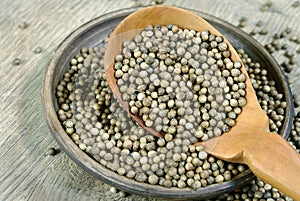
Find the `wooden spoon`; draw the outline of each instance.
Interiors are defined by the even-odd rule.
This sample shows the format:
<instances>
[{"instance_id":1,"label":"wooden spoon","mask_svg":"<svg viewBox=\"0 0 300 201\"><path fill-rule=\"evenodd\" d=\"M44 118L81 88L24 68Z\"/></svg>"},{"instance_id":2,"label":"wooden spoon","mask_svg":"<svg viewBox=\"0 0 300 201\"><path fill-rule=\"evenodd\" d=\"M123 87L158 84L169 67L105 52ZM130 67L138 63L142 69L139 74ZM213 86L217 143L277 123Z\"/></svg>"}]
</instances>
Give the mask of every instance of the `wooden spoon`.
<instances>
[{"instance_id":1,"label":"wooden spoon","mask_svg":"<svg viewBox=\"0 0 300 201\"><path fill-rule=\"evenodd\" d=\"M228 132L204 142L195 143L195 145L202 144L207 152L221 159L232 162L247 164L253 173L260 178L296 200L300 200L300 156L289 144L286 140L279 135L269 132L269 124L267 116L260 106L249 78L244 65L241 69L246 76L246 96L247 104L243 106L242 111L236 120L236 125ZM137 11L125 18L115 29L110 36L109 42L106 48L104 63L105 66L106 78L111 89L121 104L131 116L135 120L144 128L154 135L159 137L163 135L151 128L145 126L141 118L132 114L129 110L129 104L123 101L114 76L114 58L122 51L122 43L127 40L130 40L148 25L154 25L158 24L163 25L174 24L182 28L192 29L198 31L208 30L215 35L222 35L216 29L203 19L195 14L179 8L171 6L164 6L160 5L146 8ZM237 53L227 39L223 36L225 41L228 45L232 60L242 62Z\"/></svg>"}]
</instances>

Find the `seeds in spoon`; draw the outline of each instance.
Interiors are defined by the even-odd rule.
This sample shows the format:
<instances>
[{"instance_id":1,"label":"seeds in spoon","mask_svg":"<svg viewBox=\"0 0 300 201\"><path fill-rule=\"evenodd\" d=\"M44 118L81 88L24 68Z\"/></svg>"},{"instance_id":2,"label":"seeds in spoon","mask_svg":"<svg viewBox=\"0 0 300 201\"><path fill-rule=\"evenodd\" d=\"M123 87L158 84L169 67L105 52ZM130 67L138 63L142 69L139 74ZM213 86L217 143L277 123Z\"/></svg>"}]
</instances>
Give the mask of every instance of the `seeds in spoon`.
<instances>
[{"instance_id":1,"label":"seeds in spoon","mask_svg":"<svg viewBox=\"0 0 300 201\"><path fill-rule=\"evenodd\" d=\"M228 46L224 41L222 37L213 35L208 31L197 32L193 30L181 29L175 25L161 26L154 27L149 24L140 34L136 35L132 41L127 41L123 43L122 53L115 58L115 75L123 100L129 102L130 112L141 117L147 127L152 127L157 131L166 134L176 135L179 131L186 131L185 135L188 137L195 136L194 141L205 140L218 135L229 130L235 124L235 120L240 112L242 106L246 105L245 93L245 78L240 69L242 63L231 61ZM127 59L135 65L131 65L124 71L120 65L127 63ZM186 120L183 129L179 123L181 119ZM198 129L202 129L203 135L195 134ZM151 44L156 44L155 49ZM228 101L229 105L223 105ZM214 114L220 113L218 117ZM144 90L137 90L142 87Z\"/></svg>"}]
</instances>

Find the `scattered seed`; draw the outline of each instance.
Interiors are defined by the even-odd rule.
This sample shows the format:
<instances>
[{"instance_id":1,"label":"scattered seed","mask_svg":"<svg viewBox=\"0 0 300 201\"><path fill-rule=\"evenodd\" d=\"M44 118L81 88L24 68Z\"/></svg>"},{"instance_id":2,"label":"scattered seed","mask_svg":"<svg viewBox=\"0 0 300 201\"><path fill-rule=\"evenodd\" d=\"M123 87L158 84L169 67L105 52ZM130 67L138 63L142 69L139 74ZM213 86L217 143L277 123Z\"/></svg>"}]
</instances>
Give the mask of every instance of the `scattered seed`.
<instances>
[{"instance_id":1,"label":"scattered seed","mask_svg":"<svg viewBox=\"0 0 300 201\"><path fill-rule=\"evenodd\" d=\"M42 48L40 47L36 47L38 48L35 48L33 52L36 54L40 54L42 52Z\"/></svg>"},{"instance_id":2,"label":"scattered seed","mask_svg":"<svg viewBox=\"0 0 300 201\"><path fill-rule=\"evenodd\" d=\"M150 3L152 5L157 5L165 3L164 2L164 0L151 0Z\"/></svg>"},{"instance_id":3,"label":"scattered seed","mask_svg":"<svg viewBox=\"0 0 300 201\"><path fill-rule=\"evenodd\" d=\"M128 196L128 194L126 192L122 191L121 191L118 193L121 198L124 198Z\"/></svg>"},{"instance_id":4,"label":"scattered seed","mask_svg":"<svg viewBox=\"0 0 300 201\"><path fill-rule=\"evenodd\" d=\"M16 58L12 61L12 65L16 66L21 64L21 60L22 59Z\"/></svg>"},{"instance_id":5,"label":"scattered seed","mask_svg":"<svg viewBox=\"0 0 300 201\"><path fill-rule=\"evenodd\" d=\"M25 22L23 22L17 26L19 27L19 28L23 30L27 28L29 25L28 23L24 21Z\"/></svg>"},{"instance_id":6,"label":"scattered seed","mask_svg":"<svg viewBox=\"0 0 300 201\"><path fill-rule=\"evenodd\" d=\"M256 35L256 31L254 30L252 30L249 34L253 36Z\"/></svg>"},{"instance_id":7,"label":"scattered seed","mask_svg":"<svg viewBox=\"0 0 300 201\"><path fill-rule=\"evenodd\" d=\"M238 26L242 28L246 26L246 19L247 21L246 17L241 17L239 21L239 25Z\"/></svg>"},{"instance_id":8,"label":"scattered seed","mask_svg":"<svg viewBox=\"0 0 300 201\"><path fill-rule=\"evenodd\" d=\"M289 27L287 27L284 31L288 34L290 34L292 31L293 30Z\"/></svg>"},{"instance_id":9,"label":"scattered seed","mask_svg":"<svg viewBox=\"0 0 300 201\"><path fill-rule=\"evenodd\" d=\"M260 21L257 21L256 25L257 27L261 27L263 25L263 21L259 20Z\"/></svg>"},{"instance_id":10,"label":"scattered seed","mask_svg":"<svg viewBox=\"0 0 300 201\"><path fill-rule=\"evenodd\" d=\"M110 187L110 192L114 194L118 192L118 190L114 187Z\"/></svg>"},{"instance_id":11,"label":"scattered seed","mask_svg":"<svg viewBox=\"0 0 300 201\"><path fill-rule=\"evenodd\" d=\"M53 156L57 154L57 150L54 148L49 148L45 154L46 155L48 155Z\"/></svg>"},{"instance_id":12,"label":"scattered seed","mask_svg":"<svg viewBox=\"0 0 300 201\"><path fill-rule=\"evenodd\" d=\"M264 12L269 10L269 7L267 5L263 5L262 7L261 5L260 11Z\"/></svg>"},{"instance_id":13,"label":"scattered seed","mask_svg":"<svg viewBox=\"0 0 300 201\"><path fill-rule=\"evenodd\" d=\"M258 33L261 35L266 35L268 32L268 30L263 28L264 29L261 29Z\"/></svg>"},{"instance_id":14,"label":"scattered seed","mask_svg":"<svg viewBox=\"0 0 300 201\"><path fill-rule=\"evenodd\" d=\"M293 2L291 6L294 8L296 8L300 6L300 2L298 1L294 1L296 2Z\"/></svg>"}]
</instances>

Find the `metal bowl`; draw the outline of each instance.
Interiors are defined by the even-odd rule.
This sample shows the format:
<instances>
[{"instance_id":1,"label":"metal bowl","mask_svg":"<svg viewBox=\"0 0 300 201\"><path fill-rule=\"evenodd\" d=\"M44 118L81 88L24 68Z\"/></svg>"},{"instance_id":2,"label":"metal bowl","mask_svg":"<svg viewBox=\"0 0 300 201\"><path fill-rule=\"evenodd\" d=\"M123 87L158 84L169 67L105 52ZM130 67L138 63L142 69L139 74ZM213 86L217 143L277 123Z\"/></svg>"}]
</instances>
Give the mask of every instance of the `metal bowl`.
<instances>
[{"instance_id":1,"label":"metal bowl","mask_svg":"<svg viewBox=\"0 0 300 201\"><path fill-rule=\"evenodd\" d=\"M66 133L59 120L57 114L58 107L55 95L55 90L64 73L69 69L69 61L79 52L82 47L92 47L100 44L121 20L139 8L131 8L110 13L99 17L90 21L79 28L69 35L59 46L55 52L47 70L45 77L43 91L43 98L47 121L52 134L60 146L69 156L73 160L86 171L97 178L119 189L127 192L141 195L147 197L156 197L175 200L190 199L209 199L223 194L246 184L255 177L248 169L236 176L229 181L219 184L214 184L197 190L173 188L166 188L156 185L152 185L135 181L119 175L103 166L92 158L78 147ZM255 40L243 31L220 19L200 12L191 10L205 19L219 30L232 44L237 49L241 48L245 50L250 57L255 61L260 62L267 70L270 76L275 82L280 93L284 94L287 104L284 123L282 128L280 134L287 138L290 132L292 126L293 112L293 104L291 92L284 74L277 63L267 51Z\"/></svg>"}]
</instances>

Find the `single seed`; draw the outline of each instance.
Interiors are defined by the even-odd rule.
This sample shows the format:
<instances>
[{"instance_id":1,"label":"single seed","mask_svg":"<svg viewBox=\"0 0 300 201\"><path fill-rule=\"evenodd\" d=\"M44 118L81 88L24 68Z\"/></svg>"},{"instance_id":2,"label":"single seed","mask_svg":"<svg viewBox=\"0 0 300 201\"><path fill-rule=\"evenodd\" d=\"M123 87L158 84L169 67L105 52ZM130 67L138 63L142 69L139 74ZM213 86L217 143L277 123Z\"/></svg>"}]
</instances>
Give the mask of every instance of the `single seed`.
<instances>
[{"instance_id":1,"label":"single seed","mask_svg":"<svg viewBox=\"0 0 300 201\"><path fill-rule=\"evenodd\" d=\"M16 66L21 64L21 60L22 59L16 58L12 61L12 65Z\"/></svg>"},{"instance_id":2,"label":"single seed","mask_svg":"<svg viewBox=\"0 0 300 201\"><path fill-rule=\"evenodd\" d=\"M19 28L23 30L27 28L29 25L28 23L24 21L25 22L23 22L17 26L19 27Z\"/></svg>"},{"instance_id":3,"label":"single seed","mask_svg":"<svg viewBox=\"0 0 300 201\"><path fill-rule=\"evenodd\" d=\"M45 154L46 155L48 155L53 156L57 154L57 150L54 148L49 148Z\"/></svg>"},{"instance_id":4,"label":"single seed","mask_svg":"<svg viewBox=\"0 0 300 201\"><path fill-rule=\"evenodd\" d=\"M261 29L258 33L262 35L266 35L268 32L268 30L263 28L264 29Z\"/></svg>"},{"instance_id":5,"label":"single seed","mask_svg":"<svg viewBox=\"0 0 300 201\"><path fill-rule=\"evenodd\" d=\"M158 183L159 179L159 177L158 176L153 174L154 175L150 175L148 179L148 181L149 183L154 185Z\"/></svg>"},{"instance_id":6,"label":"single seed","mask_svg":"<svg viewBox=\"0 0 300 201\"><path fill-rule=\"evenodd\" d=\"M40 47L36 47L33 52L36 54L40 54L42 52L42 48Z\"/></svg>"}]
</instances>

